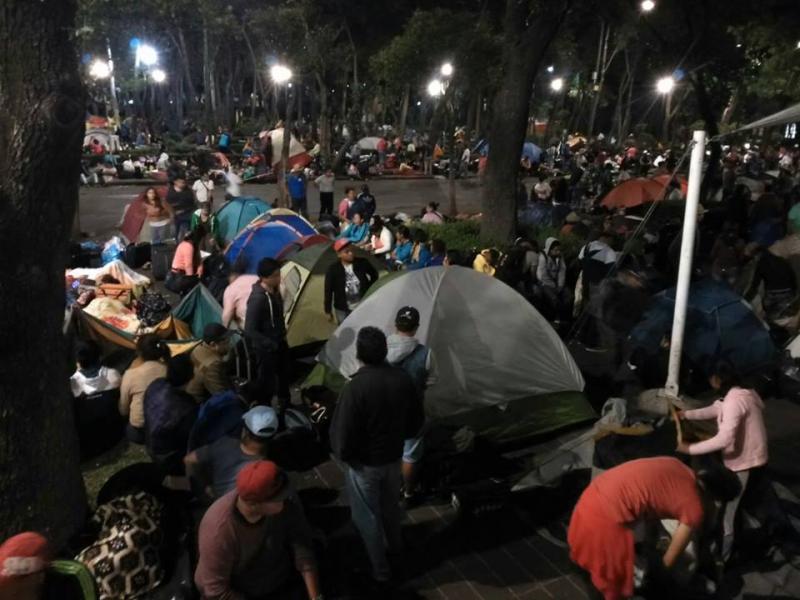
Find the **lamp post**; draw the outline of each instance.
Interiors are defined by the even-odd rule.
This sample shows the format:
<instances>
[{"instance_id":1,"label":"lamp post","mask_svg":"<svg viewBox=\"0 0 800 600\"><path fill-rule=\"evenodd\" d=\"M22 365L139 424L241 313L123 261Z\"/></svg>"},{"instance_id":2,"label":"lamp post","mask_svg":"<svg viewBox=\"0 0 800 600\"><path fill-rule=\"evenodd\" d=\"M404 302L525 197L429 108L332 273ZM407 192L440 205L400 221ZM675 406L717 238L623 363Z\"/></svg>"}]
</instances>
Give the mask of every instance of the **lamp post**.
<instances>
[{"instance_id":1,"label":"lamp post","mask_svg":"<svg viewBox=\"0 0 800 600\"><path fill-rule=\"evenodd\" d=\"M460 165L460 157L455 157L454 122L454 107L452 103L452 96L448 93L451 78L454 73L454 66L449 62L444 62L439 69L440 77L430 81L427 88L428 94L437 100L441 99L445 113L445 141L449 158L448 165L448 190L449 214L454 218L457 214L457 205L455 181L456 171Z\"/></svg>"},{"instance_id":2,"label":"lamp post","mask_svg":"<svg viewBox=\"0 0 800 600\"><path fill-rule=\"evenodd\" d=\"M647 13L648 13L654 10L656 5L654 1L652 0L643 0L640 5L642 12Z\"/></svg>"},{"instance_id":3,"label":"lamp post","mask_svg":"<svg viewBox=\"0 0 800 600\"><path fill-rule=\"evenodd\" d=\"M281 206L287 207L289 203L286 177L290 148L291 131L290 129L291 103L289 95L290 84L293 74L290 68L281 64L274 64L270 69L270 76L277 90L278 87L285 86L285 109L283 127L283 134L280 165L278 176L278 184Z\"/></svg>"},{"instance_id":4,"label":"lamp post","mask_svg":"<svg viewBox=\"0 0 800 600\"><path fill-rule=\"evenodd\" d=\"M667 76L659 79L656 84L657 91L665 97L665 110L662 131L662 138L666 143L669 139L669 130L671 115L671 105L672 93L676 84L675 79L671 76Z\"/></svg>"}]
</instances>

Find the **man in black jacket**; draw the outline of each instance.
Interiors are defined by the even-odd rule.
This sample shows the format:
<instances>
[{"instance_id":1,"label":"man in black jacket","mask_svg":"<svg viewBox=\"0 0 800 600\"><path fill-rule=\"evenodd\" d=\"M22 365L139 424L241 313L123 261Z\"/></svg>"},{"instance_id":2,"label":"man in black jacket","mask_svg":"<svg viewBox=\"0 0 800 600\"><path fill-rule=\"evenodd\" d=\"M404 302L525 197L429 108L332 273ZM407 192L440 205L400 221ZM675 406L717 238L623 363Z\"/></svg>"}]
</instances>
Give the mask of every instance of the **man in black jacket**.
<instances>
[{"instance_id":1,"label":"man in black jacket","mask_svg":"<svg viewBox=\"0 0 800 600\"><path fill-rule=\"evenodd\" d=\"M355 258L353 247L348 239L339 239L334 244L333 248L337 253L339 261L331 265L326 273L325 280L324 311L330 321L334 321L334 310L337 323L341 323L356 307L363 298L369 288L378 278L378 273L366 258Z\"/></svg>"},{"instance_id":2,"label":"man in black jacket","mask_svg":"<svg viewBox=\"0 0 800 600\"><path fill-rule=\"evenodd\" d=\"M418 434L424 420L424 412L421 399L410 376L403 370L386 363L387 343L384 333L375 327L364 327L359 331L356 343L357 357L363 366L343 388L333 418L330 431L331 445L335 456L347 466L346 481L353 520L364 542L371 562L373 579L382 586L391 579L391 571L386 554L401 551L401 512L398 503L401 485L401 461L405 440Z\"/></svg>"},{"instance_id":3,"label":"man in black jacket","mask_svg":"<svg viewBox=\"0 0 800 600\"><path fill-rule=\"evenodd\" d=\"M254 284L247 304L244 335L253 352L257 365L257 376L255 384L261 403L269 405L277 388L278 401L284 405L288 405L290 397L288 377L288 346L286 342L286 331L282 298L280 293L281 265L279 261L266 257L259 262L258 271L259 281Z\"/></svg>"}]
</instances>

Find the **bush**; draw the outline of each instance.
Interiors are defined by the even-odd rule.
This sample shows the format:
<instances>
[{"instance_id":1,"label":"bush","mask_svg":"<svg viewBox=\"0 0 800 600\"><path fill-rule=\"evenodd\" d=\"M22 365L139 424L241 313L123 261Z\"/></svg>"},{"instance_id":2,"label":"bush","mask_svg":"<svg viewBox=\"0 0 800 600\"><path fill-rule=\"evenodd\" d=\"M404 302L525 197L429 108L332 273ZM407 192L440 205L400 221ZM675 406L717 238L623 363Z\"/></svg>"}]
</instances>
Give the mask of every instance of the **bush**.
<instances>
[{"instance_id":1,"label":"bush","mask_svg":"<svg viewBox=\"0 0 800 600\"><path fill-rule=\"evenodd\" d=\"M439 225L425 224L418 222L409 225L410 229L423 229L427 234L429 240L436 238L442 240L445 244L448 250L454 249L463 252L467 252L480 247L480 221L457 221Z\"/></svg>"}]
</instances>

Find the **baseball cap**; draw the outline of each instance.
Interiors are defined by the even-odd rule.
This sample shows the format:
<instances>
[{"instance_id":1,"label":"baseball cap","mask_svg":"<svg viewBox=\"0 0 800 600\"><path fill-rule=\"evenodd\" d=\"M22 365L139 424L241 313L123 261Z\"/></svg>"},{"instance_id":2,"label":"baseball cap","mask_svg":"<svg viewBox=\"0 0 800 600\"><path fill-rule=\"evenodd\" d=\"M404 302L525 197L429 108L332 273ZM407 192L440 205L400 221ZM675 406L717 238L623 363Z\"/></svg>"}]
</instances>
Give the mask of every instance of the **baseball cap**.
<instances>
[{"instance_id":1,"label":"baseball cap","mask_svg":"<svg viewBox=\"0 0 800 600\"><path fill-rule=\"evenodd\" d=\"M347 239L339 239L334 243L333 247L336 252L339 252L351 244L351 241Z\"/></svg>"},{"instance_id":2,"label":"baseball cap","mask_svg":"<svg viewBox=\"0 0 800 600\"><path fill-rule=\"evenodd\" d=\"M273 408L266 406L255 406L242 416L245 424L249 431L258 437L268 439L275 435L278 429L279 424L276 412Z\"/></svg>"},{"instance_id":3,"label":"baseball cap","mask_svg":"<svg viewBox=\"0 0 800 600\"><path fill-rule=\"evenodd\" d=\"M229 330L219 323L209 323L204 327L203 334L203 341L207 343L219 342L229 336Z\"/></svg>"},{"instance_id":4,"label":"baseball cap","mask_svg":"<svg viewBox=\"0 0 800 600\"><path fill-rule=\"evenodd\" d=\"M288 477L273 461L262 460L249 463L239 471L236 482L237 493L242 500L252 503L277 502L285 500L289 493Z\"/></svg>"},{"instance_id":5,"label":"baseball cap","mask_svg":"<svg viewBox=\"0 0 800 600\"><path fill-rule=\"evenodd\" d=\"M43 571L47 567L49 560L49 552L47 540L40 534L33 532L24 532L10 538L0 545L0 589L17 577L22 577Z\"/></svg>"},{"instance_id":6,"label":"baseball cap","mask_svg":"<svg viewBox=\"0 0 800 600\"><path fill-rule=\"evenodd\" d=\"M414 329L419 326L420 318L420 314L416 308L409 306L405 306L399 310L396 316L395 323L397 326L401 326L408 329Z\"/></svg>"},{"instance_id":7,"label":"baseball cap","mask_svg":"<svg viewBox=\"0 0 800 600\"><path fill-rule=\"evenodd\" d=\"M281 268L281 262L272 258L264 258L258 263L257 272L258 276L264 278L269 277Z\"/></svg>"}]
</instances>

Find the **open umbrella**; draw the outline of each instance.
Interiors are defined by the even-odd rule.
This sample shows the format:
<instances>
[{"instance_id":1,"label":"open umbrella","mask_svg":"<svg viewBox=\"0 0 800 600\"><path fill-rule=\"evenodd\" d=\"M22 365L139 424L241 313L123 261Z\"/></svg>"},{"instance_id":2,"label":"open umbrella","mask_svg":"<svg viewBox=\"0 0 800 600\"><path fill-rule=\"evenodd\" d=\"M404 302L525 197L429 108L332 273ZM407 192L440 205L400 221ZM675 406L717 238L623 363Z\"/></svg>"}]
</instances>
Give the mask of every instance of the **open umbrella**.
<instances>
[{"instance_id":1,"label":"open umbrella","mask_svg":"<svg viewBox=\"0 0 800 600\"><path fill-rule=\"evenodd\" d=\"M665 186L662 184L653 180L644 178L634 178L626 181L618 185L609 192L603 199L601 204L608 208L626 208L638 206L645 203L660 200L663 198Z\"/></svg>"},{"instance_id":2,"label":"open umbrella","mask_svg":"<svg viewBox=\"0 0 800 600\"><path fill-rule=\"evenodd\" d=\"M712 280L704 280L693 284L689 294L683 352L692 363L708 372L717 360L725 359L743 374L752 373L772 363L776 356L776 350L767 327L753 312L750 306L737 294L726 285ZM655 295L643 318L630 334L631 349L640 349L648 354L656 354L663 337L671 331L675 301L675 287Z\"/></svg>"}]
</instances>

